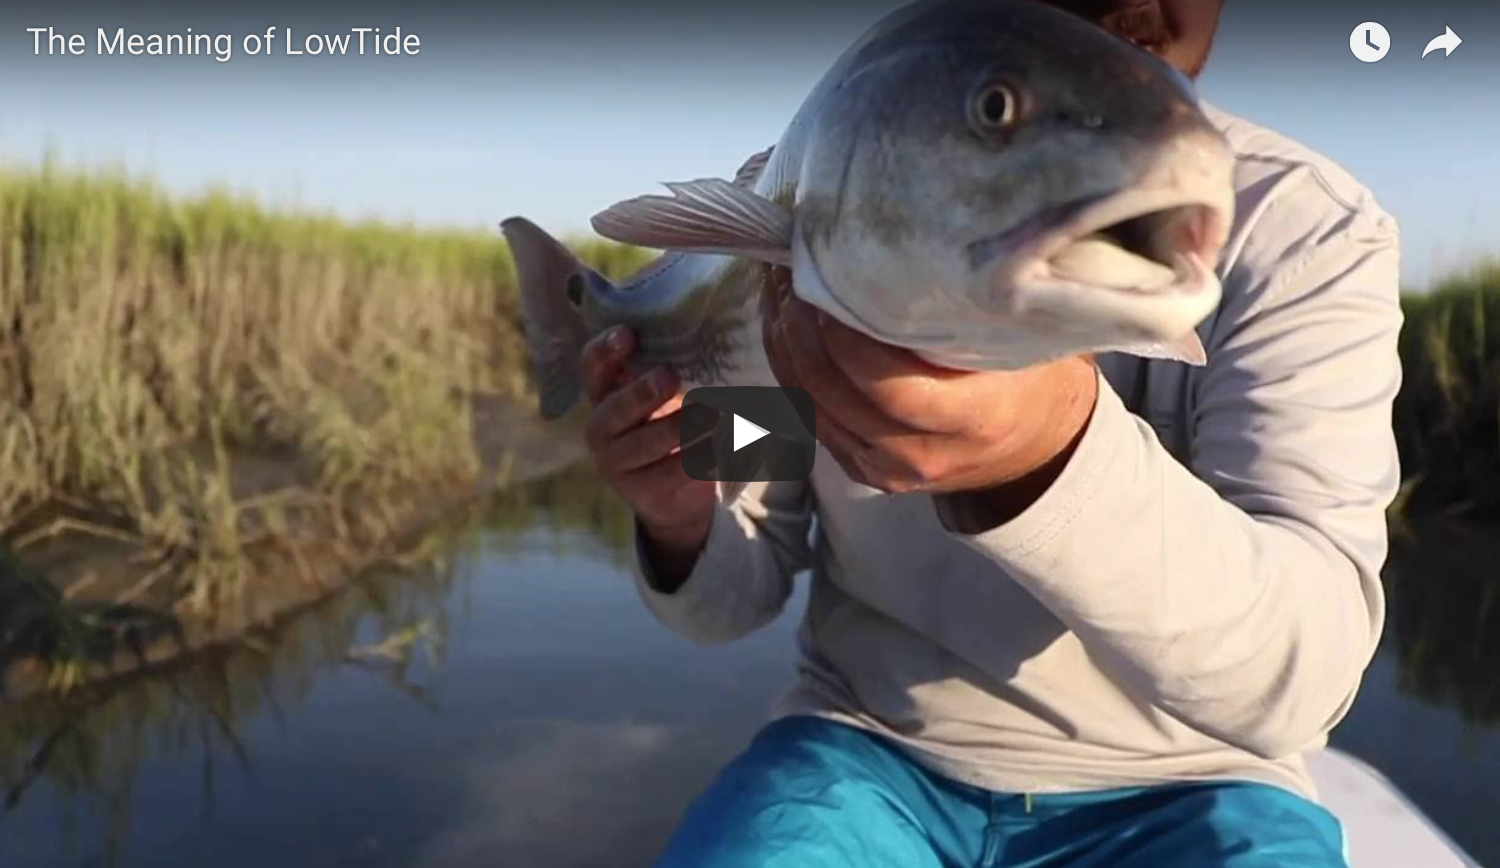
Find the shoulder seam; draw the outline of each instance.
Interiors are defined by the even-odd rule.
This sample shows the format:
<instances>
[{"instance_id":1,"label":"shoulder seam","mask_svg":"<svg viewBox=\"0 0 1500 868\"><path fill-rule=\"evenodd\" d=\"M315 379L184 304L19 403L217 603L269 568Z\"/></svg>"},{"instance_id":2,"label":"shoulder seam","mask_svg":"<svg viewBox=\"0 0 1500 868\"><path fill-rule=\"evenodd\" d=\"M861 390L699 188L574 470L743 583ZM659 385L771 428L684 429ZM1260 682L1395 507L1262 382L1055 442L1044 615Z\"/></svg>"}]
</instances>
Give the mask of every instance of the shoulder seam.
<instances>
[{"instance_id":1,"label":"shoulder seam","mask_svg":"<svg viewBox=\"0 0 1500 868\"><path fill-rule=\"evenodd\" d=\"M1319 187L1333 202L1349 212L1360 213L1366 210L1351 201L1336 190L1319 167L1311 161L1294 159L1244 151L1237 148L1233 152L1235 159L1272 165L1280 167L1286 174L1301 168L1307 170L1317 182Z\"/></svg>"},{"instance_id":2,"label":"shoulder seam","mask_svg":"<svg viewBox=\"0 0 1500 868\"><path fill-rule=\"evenodd\" d=\"M1231 114L1210 103L1209 109L1216 124L1228 138L1230 127L1238 127L1243 135L1231 143L1231 152L1235 160L1275 167L1281 170L1278 174L1285 177L1299 168L1307 170L1329 200L1350 215L1368 216L1380 223L1387 214L1374 199L1367 185L1351 175L1328 156L1289 136L1239 116ZM1329 163L1345 174L1355 199L1341 191L1319 164L1320 161ZM1247 146L1264 136L1272 140L1269 144L1279 150L1292 151L1292 155L1272 154L1251 150ZM1361 192L1367 201L1363 205L1358 201Z\"/></svg>"}]
</instances>

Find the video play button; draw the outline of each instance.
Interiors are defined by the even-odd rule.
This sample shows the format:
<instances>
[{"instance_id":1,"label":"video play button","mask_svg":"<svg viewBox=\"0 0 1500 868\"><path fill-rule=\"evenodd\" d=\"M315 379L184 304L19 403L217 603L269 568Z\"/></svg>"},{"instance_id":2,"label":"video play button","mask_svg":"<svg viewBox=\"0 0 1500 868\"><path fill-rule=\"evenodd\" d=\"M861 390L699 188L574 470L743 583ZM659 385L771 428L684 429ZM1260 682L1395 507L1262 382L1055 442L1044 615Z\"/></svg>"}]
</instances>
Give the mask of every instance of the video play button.
<instances>
[{"instance_id":1,"label":"video play button","mask_svg":"<svg viewBox=\"0 0 1500 868\"><path fill-rule=\"evenodd\" d=\"M732 448L736 452L770 434L766 429L760 427L739 415L733 415Z\"/></svg>"},{"instance_id":2,"label":"video play button","mask_svg":"<svg viewBox=\"0 0 1500 868\"><path fill-rule=\"evenodd\" d=\"M811 473L816 451L814 409L810 394L803 389L767 387L700 387L687 392L680 416L681 463L686 473L694 479L725 482L794 481L804 479Z\"/></svg>"}]
</instances>

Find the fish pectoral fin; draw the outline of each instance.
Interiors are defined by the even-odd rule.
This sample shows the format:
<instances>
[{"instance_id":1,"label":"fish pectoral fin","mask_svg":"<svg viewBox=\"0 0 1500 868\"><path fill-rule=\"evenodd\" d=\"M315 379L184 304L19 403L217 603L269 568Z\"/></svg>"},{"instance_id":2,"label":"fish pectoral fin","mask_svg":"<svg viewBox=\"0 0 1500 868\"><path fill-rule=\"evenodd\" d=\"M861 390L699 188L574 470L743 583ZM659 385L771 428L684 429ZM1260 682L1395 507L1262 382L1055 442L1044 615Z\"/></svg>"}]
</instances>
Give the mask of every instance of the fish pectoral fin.
<instances>
[{"instance_id":1,"label":"fish pectoral fin","mask_svg":"<svg viewBox=\"0 0 1500 868\"><path fill-rule=\"evenodd\" d=\"M1204 366L1207 362L1207 352L1197 332L1193 331L1182 337L1170 340L1145 342L1114 347L1106 351L1121 353L1146 358L1181 362L1194 366Z\"/></svg>"},{"instance_id":2,"label":"fish pectoral fin","mask_svg":"<svg viewBox=\"0 0 1500 868\"><path fill-rule=\"evenodd\" d=\"M623 243L664 250L740 256L780 265L789 265L793 218L787 209L725 179L713 178L666 184L672 196L646 195L618 203L592 217L592 228L602 236Z\"/></svg>"},{"instance_id":3,"label":"fish pectoral fin","mask_svg":"<svg viewBox=\"0 0 1500 868\"><path fill-rule=\"evenodd\" d=\"M775 444L767 441L761 441L746 446L727 455L720 469L718 486L720 501L726 505L732 504L744 491L766 463Z\"/></svg>"},{"instance_id":4,"label":"fish pectoral fin","mask_svg":"<svg viewBox=\"0 0 1500 868\"><path fill-rule=\"evenodd\" d=\"M765 169L774 150L774 145L749 157L739 169L733 181L736 186L751 190Z\"/></svg>"},{"instance_id":5,"label":"fish pectoral fin","mask_svg":"<svg viewBox=\"0 0 1500 868\"><path fill-rule=\"evenodd\" d=\"M735 502L748 486L750 482L743 480L721 480L718 484L720 501L727 506Z\"/></svg>"}]
</instances>

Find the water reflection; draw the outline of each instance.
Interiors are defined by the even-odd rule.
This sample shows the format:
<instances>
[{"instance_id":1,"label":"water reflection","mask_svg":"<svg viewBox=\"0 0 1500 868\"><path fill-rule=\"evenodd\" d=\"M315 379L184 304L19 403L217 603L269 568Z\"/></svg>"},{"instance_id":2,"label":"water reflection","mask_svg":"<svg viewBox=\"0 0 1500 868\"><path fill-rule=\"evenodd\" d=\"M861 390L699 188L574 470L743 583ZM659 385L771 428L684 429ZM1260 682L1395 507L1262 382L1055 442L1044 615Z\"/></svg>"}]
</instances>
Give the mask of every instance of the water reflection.
<instances>
[{"instance_id":1,"label":"water reflection","mask_svg":"<svg viewBox=\"0 0 1500 868\"><path fill-rule=\"evenodd\" d=\"M486 532L481 541L488 551L510 552L522 537L529 536L539 527L561 532L550 536L554 544L586 542L597 552L607 553L618 564L627 556L633 533L632 518L624 503L605 486L588 463L577 463L541 480L502 491L487 506L483 519Z\"/></svg>"},{"instance_id":2,"label":"water reflection","mask_svg":"<svg viewBox=\"0 0 1500 868\"><path fill-rule=\"evenodd\" d=\"M43 783L63 813L60 824L103 824L103 853L113 863L131 820L133 782L141 770L153 763L192 756L199 762L202 805L211 808L216 784L226 758L243 768L254 754L238 733L242 722L264 713L283 719L296 711L330 670L346 666L363 668L417 701L427 701L422 685L423 673L438 669L446 613L442 604L451 586L452 570L435 561L419 569L361 582L281 625L253 633L238 647L210 651L147 676L91 686L64 697L40 698L0 711L0 779L4 785L4 815L0 817L0 841L13 835L14 816ZM399 648L375 637L404 637L415 632L422 641ZM79 810L93 810L99 817L77 817Z\"/></svg>"},{"instance_id":3,"label":"water reflection","mask_svg":"<svg viewBox=\"0 0 1500 868\"><path fill-rule=\"evenodd\" d=\"M654 819L641 794L683 790L683 781L696 779L703 768L700 752L689 749L693 740L688 726L625 720L599 723L540 719L519 724L498 735L499 746L466 769L468 798L460 816L422 850L416 866L480 865L507 854L524 855L526 865L643 865L659 850L664 825L643 836L641 827Z\"/></svg>"},{"instance_id":4,"label":"water reflection","mask_svg":"<svg viewBox=\"0 0 1500 868\"><path fill-rule=\"evenodd\" d=\"M1500 725L1500 531L1494 528L1428 522L1416 526L1413 537L1398 539L1385 577L1391 615L1387 629L1393 632L1390 641L1398 651L1400 660L1398 689L1428 703L1457 709L1465 722L1475 727Z\"/></svg>"},{"instance_id":5,"label":"water reflection","mask_svg":"<svg viewBox=\"0 0 1500 868\"><path fill-rule=\"evenodd\" d=\"M622 569L632 532L629 514L584 466L498 496L483 512L437 536L439 553L422 568L370 577L301 615L246 642L146 678L103 685L64 701L46 700L0 709L0 863L6 866L215 864L222 866L344 864L437 867L475 865L647 865L690 798L748 737L793 669L791 634L801 603L764 633L724 648L700 649L666 632L646 615ZM1494 571L1500 540L1484 531L1429 525L1395 548L1387 581L1393 608L1384 647L1335 743L1376 762L1480 859L1500 863L1500 843L1490 839L1493 809L1500 801L1500 607Z\"/></svg>"},{"instance_id":6,"label":"water reflection","mask_svg":"<svg viewBox=\"0 0 1500 868\"><path fill-rule=\"evenodd\" d=\"M520 539L540 521L616 561L624 556L630 533L629 515L585 467L573 467L546 479L506 491L465 522L440 529L434 537L442 554L421 558L409 568L365 576L331 598L246 637L239 646L214 649L140 677L94 685L66 697L45 697L0 709L0 841L13 840L12 816L45 788L63 811L56 819L63 827L96 826L105 832L101 855L117 865L124 832L131 826L132 783L142 769L168 759L197 758L204 806L209 808L226 760L244 771L254 756L237 731L244 721L266 714L282 720L294 715L324 677L336 669L364 670L418 705L437 711L431 683L440 673L454 587L453 557L515 549ZM568 536L548 535L555 547Z\"/></svg>"}]
</instances>

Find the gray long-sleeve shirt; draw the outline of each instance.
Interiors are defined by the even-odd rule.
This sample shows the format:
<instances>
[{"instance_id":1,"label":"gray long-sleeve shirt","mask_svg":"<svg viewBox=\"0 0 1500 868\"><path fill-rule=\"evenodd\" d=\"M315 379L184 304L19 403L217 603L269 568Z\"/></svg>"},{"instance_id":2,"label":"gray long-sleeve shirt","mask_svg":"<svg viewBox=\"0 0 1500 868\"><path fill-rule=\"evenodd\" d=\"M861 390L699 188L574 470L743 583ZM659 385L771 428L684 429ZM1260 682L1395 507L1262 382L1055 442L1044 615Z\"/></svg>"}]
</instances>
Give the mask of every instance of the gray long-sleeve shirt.
<instances>
[{"instance_id":1,"label":"gray long-sleeve shirt","mask_svg":"<svg viewBox=\"0 0 1500 868\"><path fill-rule=\"evenodd\" d=\"M797 678L774 712L823 715L885 734L940 774L998 791L1039 793L1218 778L1261 780L1314 796L1300 754L1320 746L1350 705L1379 638L1384 606L1379 574L1387 553L1385 512L1400 483L1390 410L1400 383L1398 229L1365 189L1332 162L1283 137L1210 107L1236 152L1237 219L1220 268L1225 294L1219 311L1199 328L1210 360L1204 369L1115 355L1100 358L1101 395L1079 448L1057 482L1022 516L974 537L947 531L927 495L887 495L851 481L825 451L808 483L756 484L732 506L718 506L707 544L685 584L668 596L651 588L648 563L637 557L637 586L654 615L681 634L703 643L731 641L771 621L786 604L795 572L812 569Z\"/></svg>"}]
</instances>

